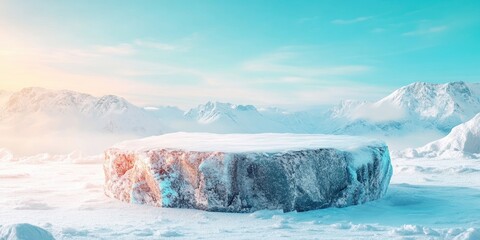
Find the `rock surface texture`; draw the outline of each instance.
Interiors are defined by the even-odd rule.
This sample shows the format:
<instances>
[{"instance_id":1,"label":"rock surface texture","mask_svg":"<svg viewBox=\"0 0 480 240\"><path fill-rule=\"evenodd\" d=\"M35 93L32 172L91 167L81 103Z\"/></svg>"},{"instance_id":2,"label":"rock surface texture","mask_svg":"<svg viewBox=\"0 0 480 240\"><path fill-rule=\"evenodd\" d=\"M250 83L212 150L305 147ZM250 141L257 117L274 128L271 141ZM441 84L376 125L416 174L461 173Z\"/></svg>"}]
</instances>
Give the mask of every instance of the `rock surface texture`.
<instances>
[{"instance_id":1,"label":"rock surface texture","mask_svg":"<svg viewBox=\"0 0 480 240\"><path fill-rule=\"evenodd\" d=\"M386 193L392 172L388 148L383 142L356 137L344 136L287 134L217 134L195 133L175 133L120 143L105 151L105 195L127 202L174 208L193 208L211 211L248 212L264 209L282 209L286 211L303 211L331 207L343 207L362 203L380 198Z\"/></svg>"}]
</instances>

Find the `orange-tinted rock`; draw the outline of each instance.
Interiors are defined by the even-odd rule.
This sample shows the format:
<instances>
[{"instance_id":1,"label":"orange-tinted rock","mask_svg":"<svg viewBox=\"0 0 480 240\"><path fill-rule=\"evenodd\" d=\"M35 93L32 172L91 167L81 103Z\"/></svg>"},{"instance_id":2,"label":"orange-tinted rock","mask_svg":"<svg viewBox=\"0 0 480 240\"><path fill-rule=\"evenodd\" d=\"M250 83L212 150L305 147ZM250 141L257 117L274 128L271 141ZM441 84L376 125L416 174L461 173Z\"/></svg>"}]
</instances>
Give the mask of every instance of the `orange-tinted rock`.
<instances>
[{"instance_id":1,"label":"orange-tinted rock","mask_svg":"<svg viewBox=\"0 0 480 240\"><path fill-rule=\"evenodd\" d=\"M247 212L263 209L278 209L303 211L334 206L341 207L361 203L379 198L386 192L392 171L387 146L374 144L374 146L362 146L354 151L362 151L362 154L339 149L314 147L313 149L274 151L247 151L243 152L219 151L199 151L164 148L160 145L156 148L133 149L114 147L105 151L105 193L109 196L127 202L151 205L160 207L193 208L214 211ZM205 141L212 140L207 137Z\"/></svg>"}]
</instances>

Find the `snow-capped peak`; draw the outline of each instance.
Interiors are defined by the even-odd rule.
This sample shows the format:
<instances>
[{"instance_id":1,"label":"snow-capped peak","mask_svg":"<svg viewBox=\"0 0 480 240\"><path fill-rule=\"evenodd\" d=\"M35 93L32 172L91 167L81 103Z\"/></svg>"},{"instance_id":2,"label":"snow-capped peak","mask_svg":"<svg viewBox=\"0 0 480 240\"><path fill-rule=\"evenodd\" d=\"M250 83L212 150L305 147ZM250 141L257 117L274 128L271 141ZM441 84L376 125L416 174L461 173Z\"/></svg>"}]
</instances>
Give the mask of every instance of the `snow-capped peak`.
<instances>
[{"instance_id":1,"label":"snow-capped peak","mask_svg":"<svg viewBox=\"0 0 480 240\"><path fill-rule=\"evenodd\" d=\"M412 117L422 121L427 121L434 122L439 128L448 130L457 125L473 117L476 113L480 112L480 97L473 92L465 82L454 82L443 84L437 84L418 82L402 87L376 103L382 104L388 103L399 107L403 109Z\"/></svg>"},{"instance_id":2,"label":"snow-capped peak","mask_svg":"<svg viewBox=\"0 0 480 240\"><path fill-rule=\"evenodd\" d=\"M229 103L224 103L215 101L215 102L210 101L205 104L200 105L195 108L191 109L185 113L186 118L194 119L201 123L205 124L213 122L217 120L222 117L229 118L233 120L236 116L235 117L236 112L245 111L243 112L250 111L257 115L258 113L257 109L252 105L237 105Z\"/></svg>"},{"instance_id":3,"label":"snow-capped peak","mask_svg":"<svg viewBox=\"0 0 480 240\"><path fill-rule=\"evenodd\" d=\"M52 122L56 124L65 123L65 124L85 127L89 128L106 130L109 132L121 132L125 131L130 132L144 132L148 129L154 132L159 132L159 124L157 120L153 115L149 115L147 111L130 103L122 97L112 95L108 95L98 98L91 95L72 91L62 90L50 90L42 88L25 88L12 94L4 105L0 107L0 119L6 120L12 122L18 121L18 119L25 119L32 114L37 114L37 120L41 114L42 119L50 119L45 122ZM51 126L54 128L59 126ZM72 121L76 122L76 125Z\"/></svg>"},{"instance_id":4,"label":"snow-capped peak","mask_svg":"<svg viewBox=\"0 0 480 240\"><path fill-rule=\"evenodd\" d=\"M26 88L12 94L9 98L4 107L4 111L7 113L25 113L43 111L51 113L56 112L69 112L82 111L90 105L95 99L93 96L86 94L65 90L57 91L53 91L42 88L34 87Z\"/></svg>"},{"instance_id":5,"label":"snow-capped peak","mask_svg":"<svg viewBox=\"0 0 480 240\"><path fill-rule=\"evenodd\" d=\"M353 113L357 109L362 106L368 103L367 101L349 100L351 99L347 100L343 100L337 105L333 107L330 111L331 117L336 118L343 118L341 117L351 118Z\"/></svg>"},{"instance_id":6,"label":"snow-capped peak","mask_svg":"<svg viewBox=\"0 0 480 240\"><path fill-rule=\"evenodd\" d=\"M125 112L130 109L135 108L135 107L126 100L123 98L117 96L111 95L107 95L100 98L96 101L95 102L92 111L97 114L104 115L114 113L119 114Z\"/></svg>"}]
</instances>

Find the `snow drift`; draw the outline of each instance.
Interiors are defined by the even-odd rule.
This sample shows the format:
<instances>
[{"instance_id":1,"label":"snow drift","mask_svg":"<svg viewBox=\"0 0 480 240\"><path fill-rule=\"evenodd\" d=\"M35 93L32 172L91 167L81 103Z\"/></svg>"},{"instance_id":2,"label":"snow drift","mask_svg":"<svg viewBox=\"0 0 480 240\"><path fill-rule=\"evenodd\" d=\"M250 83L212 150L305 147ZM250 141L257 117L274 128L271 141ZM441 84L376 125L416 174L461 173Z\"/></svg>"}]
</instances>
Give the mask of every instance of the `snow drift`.
<instances>
[{"instance_id":1,"label":"snow drift","mask_svg":"<svg viewBox=\"0 0 480 240\"><path fill-rule=\"evenodd\" d=\"M26 223L20 224L7 225L0 228L0 239L5 240L55 240L51 233L39 227Z\"/></svg>"},{"instance_id":2,"label":"snow drift","mask_svg":"<svg viewBox=\"0 0 480 240\"><path fill-rule=\"evenodd\" d=\"M212 211L247 212L263 209L282 209L286 211L303 211L328 207L343 207L377 199L385 194L391 177L392 171L388 149L383 142L347 136L282 134L229 134L175 133L138 140L123 142L105 151L104 169L105 173L105 195L127 202L145 204L161 207L184 208L194 208Z\"/></svg>"},{"instance_id":3,"label":"snow drift","mask_svg":"<svg viewBox=\"0 0 480 240\"><path fill-rule=\"evenodd\" d=\"M476 157L480 156L480 113L479 113L470 120L453 128L451 132L445 137L430 143L422 147L415 149L407 149L404 154L407 157L431 157L442 156L446 157L465 156Z\"/></svg>"}]
</instances>

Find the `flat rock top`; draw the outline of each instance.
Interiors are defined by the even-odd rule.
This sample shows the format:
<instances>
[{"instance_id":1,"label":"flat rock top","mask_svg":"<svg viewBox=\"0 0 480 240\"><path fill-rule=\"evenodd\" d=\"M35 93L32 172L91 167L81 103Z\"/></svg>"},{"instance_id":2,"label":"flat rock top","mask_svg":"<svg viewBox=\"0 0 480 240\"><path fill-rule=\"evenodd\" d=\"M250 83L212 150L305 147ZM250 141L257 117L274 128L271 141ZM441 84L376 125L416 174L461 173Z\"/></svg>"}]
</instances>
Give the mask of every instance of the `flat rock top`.
<instances>
[{"instance_id":1,"label":"flat rock top","mask_svg":"<svg viewBox=\"0 0 480 240\"><path fill-rule=\"evenodd\" d=\"M346 151L354 151L368 146L375 147L385 146L384 142L372 139L362 137L338 135L308 134L286 134L275 133L253 134L223 134L201 133L188 133L180 132L150 137L141 139L122 142L112 147L132 151L144 151L156 149L173 149L189 151L208 152L279 152L295 150L317 149L326 148L333 148Z\"/></svg>"}]
</instances>

